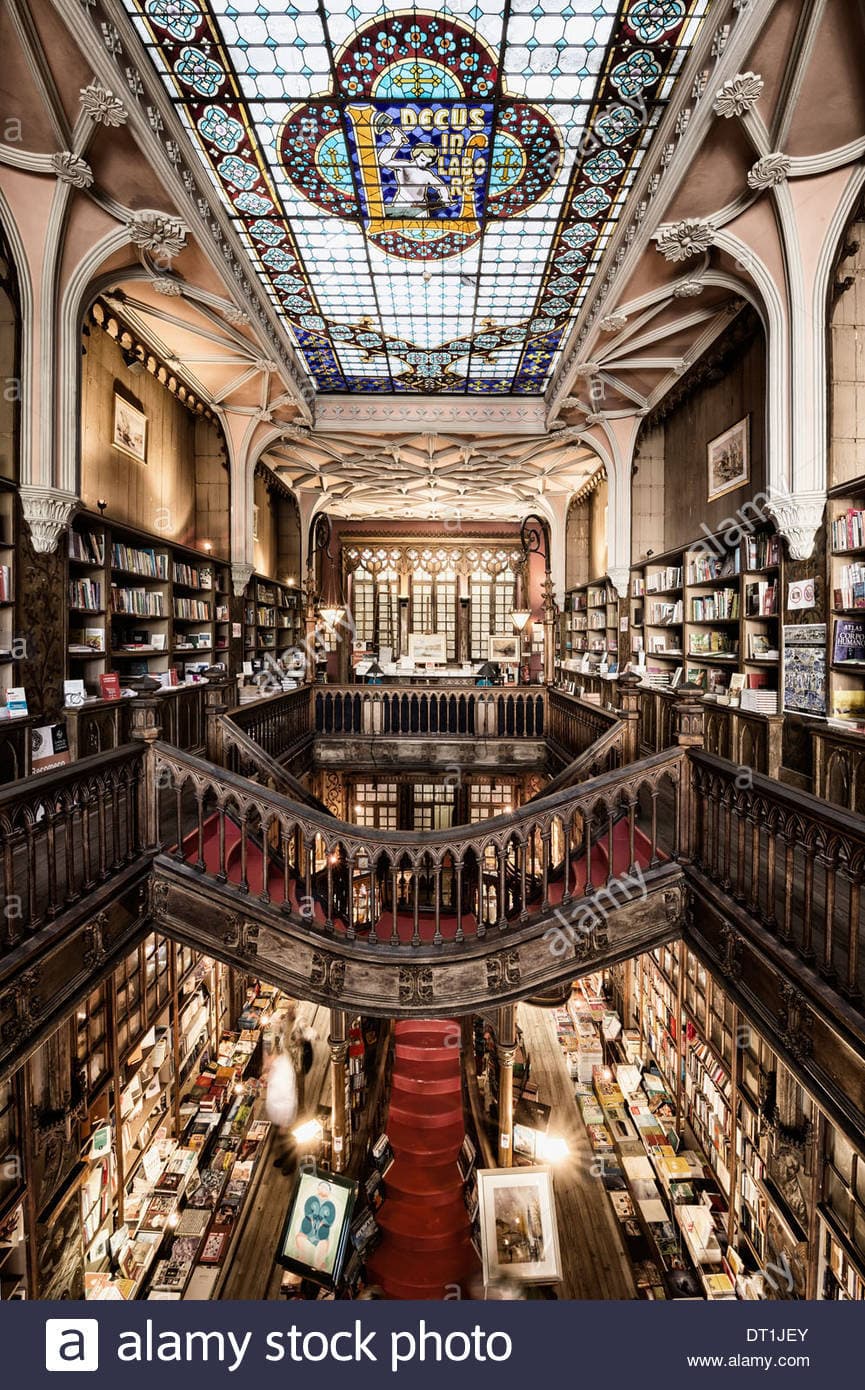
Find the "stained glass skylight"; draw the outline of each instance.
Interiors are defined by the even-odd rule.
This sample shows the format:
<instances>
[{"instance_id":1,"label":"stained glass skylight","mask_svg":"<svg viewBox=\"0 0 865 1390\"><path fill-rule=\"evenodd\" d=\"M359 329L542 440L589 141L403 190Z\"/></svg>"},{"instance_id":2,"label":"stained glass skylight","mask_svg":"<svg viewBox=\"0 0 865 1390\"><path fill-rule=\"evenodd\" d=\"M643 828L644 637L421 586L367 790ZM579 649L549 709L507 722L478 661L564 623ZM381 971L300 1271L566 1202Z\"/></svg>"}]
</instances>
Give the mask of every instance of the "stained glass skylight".
<instances>
[{"instance_id":1,"label":"stained glass skylight","mask_svg":"<svg viewBox=\"0 0 865 1390\"><path fill-rule=\"evenodd\" d=\"M208 171L232 216L257 273L290 329L317 391L507 394L542 394L569 322L578 311L709 0L454 0L442 7L402 7L366 0L124 0Z\"/></svg>"}]
</instances>

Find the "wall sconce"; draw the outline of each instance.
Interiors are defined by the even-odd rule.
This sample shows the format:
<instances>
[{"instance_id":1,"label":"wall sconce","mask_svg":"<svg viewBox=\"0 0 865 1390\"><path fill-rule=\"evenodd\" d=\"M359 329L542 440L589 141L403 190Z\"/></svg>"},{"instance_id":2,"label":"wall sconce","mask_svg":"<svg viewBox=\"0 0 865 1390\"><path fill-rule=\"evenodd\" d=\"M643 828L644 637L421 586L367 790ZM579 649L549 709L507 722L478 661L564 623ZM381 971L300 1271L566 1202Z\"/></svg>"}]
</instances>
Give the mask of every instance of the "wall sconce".
<instances>
[{"instance_id":1,"label":"wall sconce","mask_svg":"<svg viewBox=\"0 0 865 1390\"><path fill-rule=\"evenodd\" d=\"M99 498L96 503L98 509L101 517L103 517L108 504L106 499Z\"/></svg>"}]
</instances>

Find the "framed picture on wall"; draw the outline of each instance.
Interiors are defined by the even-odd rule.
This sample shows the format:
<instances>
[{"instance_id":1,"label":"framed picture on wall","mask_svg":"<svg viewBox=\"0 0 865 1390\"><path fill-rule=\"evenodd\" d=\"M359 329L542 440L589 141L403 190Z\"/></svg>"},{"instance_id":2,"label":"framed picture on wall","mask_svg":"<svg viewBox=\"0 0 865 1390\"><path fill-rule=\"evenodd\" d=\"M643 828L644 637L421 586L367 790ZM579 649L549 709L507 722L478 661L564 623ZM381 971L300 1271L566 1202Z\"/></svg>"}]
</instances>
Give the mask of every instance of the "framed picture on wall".
<instances>
[{"instance_id":1,"label":"framed picture on wall","mask_svg":"<svg viewBox=\"0 0 865 1390\"><path fill-rule=\"evenodd\" d=\"M446 638L445 634L419 634L411 633L409 637L409 656L415 663L436 664L447 664Z\"/></svg>"},{"instance_id":2,"label":"framed picture on wall","mask_svg":"<svg viewBox=\"0 0 865 1390\"><path fill-rule=\"evenodd\" d=\"M488 1285L499 1279L528 1283L550 1283L562 1279L552 1173L550 1166L538 1165L529 1167L478 1170L479 1212L484 1284Z\"/></svg>"},{"instance_id":3,"label":"framed picture on wall","mask_svg":"<svg viewBox=\"0 0 865 1390\"><path fill-rule=\"evenodd\" d=\"M746 416L720 435L710 441L707 447L708 479L708 502L712 501L740 487L749 481L750 473L749 446L749 416Z\"/></svg>"},{"instance_id":4,"label":"framed picture on wall","mask_svg":"<svg viewBox=\"0 0 865 1390\"><path fill-rule=\"evenodd\" d=\"M115 392L114 402L113 446L139 462L146 463L147 417L127 400Z\"/></svg>"},{"instance_id":5,"label":"framed picture on wall","mask_svg":"<svg viewBox=\"0 0 865 1390\"><path fill-rule=\"evenodd\" d=\"M518 664L520 657L520 639L516 636L489 636L488 660L493 663L504 664Z\"/></svg>"}]
</instances>

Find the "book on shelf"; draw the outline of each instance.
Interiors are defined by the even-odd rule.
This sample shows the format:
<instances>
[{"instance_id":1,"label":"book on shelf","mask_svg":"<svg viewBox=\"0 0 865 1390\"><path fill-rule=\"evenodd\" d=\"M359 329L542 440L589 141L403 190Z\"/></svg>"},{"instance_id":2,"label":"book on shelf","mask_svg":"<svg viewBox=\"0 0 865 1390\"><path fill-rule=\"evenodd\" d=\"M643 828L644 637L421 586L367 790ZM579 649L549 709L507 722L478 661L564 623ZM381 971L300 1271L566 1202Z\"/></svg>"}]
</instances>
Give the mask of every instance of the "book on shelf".
<instances>
[{"instance_id":1,"label":"book on shelf","mask_svg":"<svg viewBox=\"0 0 865 1390\"><path fill-rule=\"evenodd\" d=\"M682 567L671 566L647 576L645 584L646 593L651 594L681 588L683 575Z\"/></svg>"},{"instance_id":2,"label":"book on shelf","mask_svg":"<svg viewBox=\"0 0 865 1390\"><path fill-rule=\"evenodd\" d=\"M748 643L748 659L755 660L775 661L779 659L779 651L767 634L750 632L747 637Z\"/></svg>"},{"instance_id":3,"label":"book on shelf","mask_svg":"<svg viewBox=\"0 0 865 1390\"><path fill-rule=\"evenodd\" d=\"M689 585L708 583L720 579L734 577L740 573L740 551L738 547L721 555L709 554L701 555L689 561L687 567L687 581Z\"/></svg>"},{"instance_id":4,"label":"book on shelf","mask_svg":"<svg viewBox=\"0 0 865 1390\"><path fill-rule=\"evenodd\" d=\"M211 613L210 603L204 600L175 597L174 604L175 617L182 620L208 621Z\"/></svg>"},{"instance_id":5,"label":"book on shelf","mask_svg":"<svg viewBox=\"0 0 865 1390\"><path fill-rule=\"evenodd\" d=\"M90 531L78 531L73 529L68 532L68 552L69 558L80 563L98 566L104 564L105 560L104 538Z\"/></svg>"},{"instance_id":6,"label":"book on shelf","mask_svg":"<svg viewBox=\"0 0 865 1390\"><path fill-rule=\"evenodd\" d=\"M57 724L31 729L32 753L32 769L34 773L46 772L67 764L71 761L71 757L65 724Z\"/></svg>"},{"instance_id":7,"label":"book on shelf","mask_svg":"<svg viewBox=\"0 0 865 1390\"><path fill-rule=\"evenodd\" d=\"M651 626L671 626L681 624L683 620L683 605L681 600L674 603L651 603L648 610L649 615L647 623Z\"/></svg>"},{"instance_id":8,"label":"book on shelf","mask_svg":"<svg viewBox=\"0 0 865 1390\"><path fill-rule=\"evenodd\" d=\"M96 612L102 610L102 600L103 590L101 582L92 580L88 578L79 578L77 579L70 579L68 587L68 600L70 607L80 610Z\"/></svg>"},{"instance_id":9,"label":"book on shelf","mask_svg":"<svg viewBox=\"0 0 865 1390\"><path fill-rule=\"evenodd\" d=\"M86 698L85 684L83 679L68 679L63 681L64 693L64 705L68 707L76 707L82 705Z\"/></svg>"},{"instance_id":10,"label":"book on shelf","mask_svg":"<svg viewBox=\"0 0 865 1390\"><path fill-rule=\"evenodd\" d=\"M745 536L743 540L745 555L745 567L747 571L757 571L777 567L780 562L780 541L777 535L758 534Z\"/></svg>"},{"instance_id":11,"label":"book on shelf","mask_svg":"<svg viewBox=\"0 0 865 1390\"><path fill-rule=\"evenodd\" d=\"M169 577L169 558L167 553L155 550L152 546L140 548L126 545L116 541L112 546L112 567L125 570L142 576L167 581Z\"/></svg>"},{"instance_id":12,"label":"book on shelf","mask_svg":"<svg viewBox=\"0 0 865 1390\"><path fill-rule=\"evenodd\" d=\"M739 595L737 590L728 588L718 590L709 595L692 598L690 602L690 622L707 622L739 619Z\"/></svg>"},{"instance_id":13,"label":"book on shelf","mask_svg":"<svg viewBox=\"0 0 865 1390\"><path fill-rule=\"evenodd\" d=\"M865 511L857 508L848 508L845 512L831 522L831 539L832 549L838 551L857 549L865 547Z\"/></svg>"},{"instance_id":14,"label":"book on shelf","mask_svg":"<svg viewBox=\"0 0 865 1390\"><path fill-rule=\"evenodd\" d=\"M105 700L120 700L120 676L116 673L101 673L99 676L100 697Z\"/></svg>"},{"instance_id":15,"label":"book on shelf","mask_svg":"<svg viewBox=\"0 0 865 1390\"><path fill-rule=\"evenodd\" d=\"M833 600L835 608L844 610L865 608L865 565L857 562L840 567L836 577L837 587L833 587Z\"/></svg>"},{"instance_id":16,"label":"book on shelf","mask_svg":"<svg viewBox=\"0 0 865 1390\"><path fill-rule=\"evenodd\" d=\"M739 645L737 639L731 637L728 633L711 630L707 632L690 633L688 651L690 655L715 655L732 656L737 654Z\"/></svg>"},{"instance_id":17,"label":"book on shelf","mask_svg":"<svg viewBox=\"0 0 865 1390\"><path fill-rule=\"evenodd\" d=\"M24 687L8 687L5 692L7 716L11 718L20 717L26 717L28 713L26 691Z\"/></svg>"},{"instance_id":18,"label":"book on shelf","mask_svg":"<svg viewBox=\"0 0 865 1390\"><path fill-rule=\"evenodd\" d=\"M69 629L69 649L71 654L80 655L97 655L105 653L105 629L97 628Z\"/></svg>"},{"instance_id":19,"label":"book on shelf","mask_svg":"<svg viewBox=\"0 0 865 1390\"><path fill-rule=\"evenodd\" d=\"M833 638L833 663L837 665L850 662L855 663L865 663L865 619L835 619Z\"/></svg>"},{"instance_id":20,"label":"book on shelf","mask_svg":"<svg viewBox=\"0 0 865 1390\"><path fill-rule=\"evenodd\" d=\"M740 706L742 710L769 715L778 713L778 692L766 689L751 688L743 689L740 693Z\"/></svg>"},{"instance_id":21,"label":"book on shelf","mask_svg":"<svg viewBox=\"0 0 865 1390\"><path fill-rule=\"evenodd\" d=\"M745 616L749 618L777 616L777 584L773 581L759 581L745 584Z\"/></svg>"},{"instance_id":22,"label":"book on shelf","mask_svg":"<svg viewBox=\"0 0 865 1390\"><path fill-rule=\"evenodd\" d=\"M154 591L141 588L122 588L112 584L111 594L112 598L112 609L114 613L148 617L165 617L164 598L161 591Z\"/></svg>"},{"instance_id":23,"label":"book on shelf","mask_svg":"<svg viewBox=\"0 0 865 1390\"><path fill-rule=\"evenodd\" d=\"M847 723L853 721L860 722L865 720L865 690L834 690L832 698L832 718Z\"/></svg>"}]
</instances>

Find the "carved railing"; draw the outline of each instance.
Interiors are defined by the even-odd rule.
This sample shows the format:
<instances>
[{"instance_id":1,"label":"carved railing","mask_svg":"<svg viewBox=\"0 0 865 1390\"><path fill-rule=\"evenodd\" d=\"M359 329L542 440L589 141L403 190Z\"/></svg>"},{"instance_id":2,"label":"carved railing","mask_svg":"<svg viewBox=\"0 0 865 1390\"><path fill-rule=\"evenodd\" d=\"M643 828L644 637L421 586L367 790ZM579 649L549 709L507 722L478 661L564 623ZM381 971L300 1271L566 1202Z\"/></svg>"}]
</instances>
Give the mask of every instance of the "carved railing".
<instances>
[{"instance_id":1,"label":"carved railing","mask_svg":"<svg viewBox=\"0 0 865 1390\"><path fill-rule=\"evenodd\" d=\"M862 733L829 724L819 724L812 729L813 762L813 789L815 794L860 815L865 813L865 737Z\"/></svg>"},{"instance_id":2,"label":"carved railing","mask_svg":"<svg viewBox=\"0 0 865 1390\"><path fill-rule=\"evenodd\" d=\"M808 966L814 966L829 984L836 984L848 998L859 1002L863 989L862 950L862 886L865 875L865 820L817 798L730 763L705 752L692 750L693 788L694 861L698 869Z\"/></svg>"},{"instance_id":3,"label":"carved railing","mask_svg":"<svg viewBox=\"0 0 865 1390\"><path fill-rule=\"evenodd\" d=\"M572 758L582 755L600 740L610 735L611 731L617 731L620 740L624 732L624 726L617 713L564 692L551 688L548 695L547 736L562 752Z\"/></svg>"},{"instance_id":4,"label":"carved railing","mask_svg":"<svg viewBox=\"0 0 865 1390\"><path fill-rule=\"evenodd\" d=\"M82 759L119 748L129 741L131 724L129 699L88 701L82 705L65 709L64 714L72 759ZM158 715L162 728L162 739L185 751L202 752L205 746L204 682L186 686L168 687L158 692Z\"/></svg>"},{"instance_id":5,"label":"carved railing","mask_svg":"<svg viewBox=\"0 0 865 1390\"><path fill-rule=\"evenodd\" d=\"M83 760L0 791L0 854L2 861L3 922L0 928L0 949L7 950L58 917L139 859L144 848L139 805L142 781L144 745L139 742Z\"/></svg>"},{"instance_id":6,"label":"carved railing","mask_svg":"<svg viewBox=\"0 0 865 1390\"><path fill-rule=\"evenodd\" d=\"M326 806L280 763L266 752L236 724L230 715L218 715L222 764L227 770L261 783L327 815L332 814Z\"/></svg>"},{"instance_id":7,"label":"carved railing","mask_svg":"<svg viewBox=\"0 0 865 1390\"><path fill-rule=\"evenodd\" d=\"M279 760L291 753L293 749L309 740L312 733L310 698L310 686L301 686L295 690L267 696L231 708L228 713L235 726L243 732L273 758Z\"/></svg>"},{"instance_id":8,"label":"carved railing","mask_svg":"<svg viewBox=\"0 0 865 1390\"><path fill-rule=\"evenodd\" d=\"M687 806L680 805L685 752L675 749L568 789L478 825L428 833L383 831L346 824L158 742L153 749L155 783L172 786L177 810L170 826L183 821L183 805L194 805L190 831L175 845L157 820L157 841L177 863L194 868L200 882L226 886L246 900L276 908L283 917L322 939L336 936L380 948L461 943L549 917L557 907L568 911L578 900L615 892L615 884L640 861L648 871L680 855L680 828L687 824Z\"/></svg>"},{"instance_id":9,"label":"carved railing","mask_svg":"<svg viewBox=\"0 0 865 1390\"><path fill-rule=\"evenodd\" d=\"M546 691L536 687L480 687L446 686L433 689L391 685L387 686L328 686L314 688L315 733L328 736L383 736L402 737L440 735L458 737L543 739L545 732Z\"/></svg>"}]
</instances>

